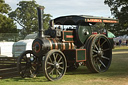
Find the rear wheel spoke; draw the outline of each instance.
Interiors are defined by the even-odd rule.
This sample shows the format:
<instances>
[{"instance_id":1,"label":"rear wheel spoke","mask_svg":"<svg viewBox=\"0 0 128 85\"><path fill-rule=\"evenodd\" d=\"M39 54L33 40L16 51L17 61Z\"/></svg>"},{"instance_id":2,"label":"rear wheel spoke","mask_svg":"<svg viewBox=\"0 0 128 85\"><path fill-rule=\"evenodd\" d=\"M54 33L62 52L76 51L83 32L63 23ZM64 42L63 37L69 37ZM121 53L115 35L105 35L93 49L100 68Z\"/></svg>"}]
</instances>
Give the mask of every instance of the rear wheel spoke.
<instances>
[{"instance_id":1,"label":"rear wheel spoke","mask_svg":"<svg viewBox=\"0 0 128 85\"><path fill-rule=\"evenodd\" d=\"M95 45L96 50L99 50L96 44Z\"/></svg>"},{"instance_id":2,"label":"rear wheel spoke","mask_svg":"<svg viewBox=\"0 0 128 85\"><path fill-rule=\"evenodd\" d=\"M93 50L93 52L98 53L96 50Z\"/></svg>"},{"instance_id":3,"label":"rear wheel spoke","mask_svg":"<svg viewBox=\"0 0 128 85\"><path fill-rule=\"evenodd\" d=\"M98 43L100 49L100 39L102 38L99 38Z\"/></svg>"},{"instance_id":4,"label":"rear wheel spoke","mask_svg":"<svg viewBox=\"0 0 128 85\"><path fill-rule=\"evenodd\" d=\"M109 48L105 49L103 49L103 51L107 51L111 49Z\"/></svg>"},{"instance_id":5,"label":"rear wheel spoke","mask_svg":"<svg viewBox=\"0 0 128 85\"><path fill-rule=\"evenodd\" d=\"M105 43L106 41L107 43L107 40L105 40L101 45L102 47Z\"/></svg>"},{"instance_id":6,"label":"rear wheel spoke","mask_svg":"<svg viewBox=\"0 0 128 85\"><path fill-rule=\"evenodd\" d=\"M111 59L104 56L100 56L104 59L110 60Z\"/></svg>"},{"instance_id":7,"label":"rear wheel spoke","mask_svg":"<svg viewBox=\"0 0 128 85\"><path fill-rule=\"evenodd\" d=\"M104 66L106 68L105 64L100 60L99 61L103 67Z\"/></svg>"},{"instance_id":8,"label":"rear wheel spoke","mask_svg":"<svg viewBox=\"0 0 128 85\"><path fill-rule=\"evenodd\" d=\"M96 54L92 56L94 57L93 58L97 56L97 54Z\"/></svg>"}]
</instances>

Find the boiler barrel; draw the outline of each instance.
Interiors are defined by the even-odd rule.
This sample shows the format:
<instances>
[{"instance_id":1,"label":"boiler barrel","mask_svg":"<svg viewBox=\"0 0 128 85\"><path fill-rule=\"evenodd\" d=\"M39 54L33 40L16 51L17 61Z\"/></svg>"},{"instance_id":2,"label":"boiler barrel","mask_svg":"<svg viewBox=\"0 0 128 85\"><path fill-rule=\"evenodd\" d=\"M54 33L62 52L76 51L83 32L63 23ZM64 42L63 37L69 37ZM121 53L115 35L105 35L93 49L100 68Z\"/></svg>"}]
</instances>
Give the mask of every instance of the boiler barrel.
<instances>
[{"instance_id":1,"label":"boiler barrel","mask_svg":"<svg viewBox=\"0 0 128 85\"><path fill-rule=\"evenodd\" d=\"M38 38L34 40L32 46L32 48L34 55L41 57L39 56L43 56L50 50L56 49L65 50L70 49L74 49L74 43L69 42L63 43L64 42L59 42L52 38L45 38L39 39L41 38Z\"/></svg>"}]
</instances>

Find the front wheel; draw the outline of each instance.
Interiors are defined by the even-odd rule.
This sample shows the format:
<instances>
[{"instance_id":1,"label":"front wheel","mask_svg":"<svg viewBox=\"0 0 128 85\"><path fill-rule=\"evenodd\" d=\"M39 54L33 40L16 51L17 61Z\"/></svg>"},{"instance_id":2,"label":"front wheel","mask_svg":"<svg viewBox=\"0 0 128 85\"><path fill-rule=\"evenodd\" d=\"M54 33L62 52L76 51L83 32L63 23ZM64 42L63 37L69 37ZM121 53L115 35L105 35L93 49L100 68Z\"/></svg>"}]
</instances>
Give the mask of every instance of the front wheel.
<instances>
[{"instance_id":1,"label":"front wheel","mask_svg":"<svg viewBox=\"0 0 128 85\"><path fill-rule=\"evenodd\" d=\"M57 80L61 78L62 78L65 73L67 68L67 64L66 59L64 55L61 51L57 50L52 50L48 52L44 59L43 69L45 74L45 76L48 80L53 81Z\"/></svg>"}]
</instances>

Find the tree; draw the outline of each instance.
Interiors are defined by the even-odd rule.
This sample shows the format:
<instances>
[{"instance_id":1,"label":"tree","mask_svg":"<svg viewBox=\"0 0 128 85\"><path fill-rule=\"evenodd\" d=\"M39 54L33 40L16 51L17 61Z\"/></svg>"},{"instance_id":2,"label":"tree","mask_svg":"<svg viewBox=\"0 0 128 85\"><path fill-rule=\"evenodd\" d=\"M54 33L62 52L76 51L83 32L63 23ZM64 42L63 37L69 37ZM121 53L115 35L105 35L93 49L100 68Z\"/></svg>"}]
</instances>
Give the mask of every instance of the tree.
<instances>
[{"instance_id":1,"label":"tree","mask_svg":"<svg viewBox=\"0 0 128 85\"><path fill-rule=\"evenodd\" d=\"M0 0L0 33L16 33L17 32L17 28L15 24L11 18L7 17L7 15L11 9L9 5L5 3L5 1L4 0Z\"/></svg>"},{"instance_id":2,"label":"tree","mask_svg":"<svg viewBox=\"0 0 128 85\"><path fill-rule=\"evenodd\" d=\"M34 32L38 30L38 20L37 11L37 7L41 5L36 4L36 1L34 0L30 1L21 1L17 4L18 6L15 11L12 12L8 15L17 22L23 29L23 33L24 35ZM49 14L44 14L44 25L43 25L45 30L46 29L48 28L48 23L50 19L51 15Z\"/></svg>"},{"instance_id":3,"label":"tree","mask_svg":"<svg viewBox=\"0 0 128 85\"><path fill-rule=\"evenodd\" d=\"M116 33L116 35L123 35L128 33L128 0L105 0L104 3L108 5L110 8L111 12L114 16L115 18L119 19L119 24L115 25L115 27L110 28L113 29Z\"/></svg>"}]
</instances>

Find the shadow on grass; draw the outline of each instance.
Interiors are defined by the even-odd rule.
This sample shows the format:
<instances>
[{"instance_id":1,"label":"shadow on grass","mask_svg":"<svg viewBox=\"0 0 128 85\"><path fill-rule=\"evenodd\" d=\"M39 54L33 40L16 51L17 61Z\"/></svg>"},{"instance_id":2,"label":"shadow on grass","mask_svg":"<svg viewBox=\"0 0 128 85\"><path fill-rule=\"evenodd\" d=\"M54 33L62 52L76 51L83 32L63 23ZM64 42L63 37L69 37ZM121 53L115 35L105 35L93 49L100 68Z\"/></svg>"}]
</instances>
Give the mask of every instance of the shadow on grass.
<instances>
[{"instance_id":1,"label":"shadow on grass","mask_svg":"<svg viewBox=\"0 0 128 85\"><path fill-rule=\"evenodd\" d=\"M16 77L8 79L5 79L5 81L9 81L22 82L48 82L48 81L43 75L42 77L30 78L26 78Z\"/></svg>"},{"instance_id":2,"label":"shadow on grass","mask_svg":"<svg viewBox=\"0 0 128 85\"><path fill-rule=\"evenodd\" d=\"M121 53L119 54L113 54L113 56L111 64L109 69L108 70L108 71L101 73L92 73L85 67L81 67L76 70L71 72L67 72L66 76L67 75L80 75L91 76L104 77L113 78L117 77L121 78L124 77L128 77L128 53Z\"/></svg>"},{"instance_id":3,"label":"shadow on grass","mask_svg":"<svg viewBox=\"0 0 128 85\"><path fill-rule=\"evenodd\" d=\"M128 77L128 55L127 57L128 53L127 54L121 53L123 54L113 54L113 57L111 65L109 69L107 69L109 70L103 73L92 73L87 69L88 68L84 66L80 66L78 69L71 71L65 73L67 74L65 74L67 77L71 75L76 75L80 76L78 75L82 76L81 75L85 76L89 76L93 78L93 77L97 78L98 77L105 78L103 77L112 78L117 78ZM6 81L11 81L26 82L48 82L48 81L43 74L44 73L40 73L36 78L24 78L16 77L5 80Z\"/></svg>"},{"instance_id":4,"label":"shadow on grass","mask_svg":"<svg viewBox=\"0 0 128 85\"><path fill-rule=\"evenodd\" d=\"M84 75L91 74L91 73L87 68L86 66L80 66L78 69L70 71L67 71L66 75L79 75L77 74L81 75Z\"/></svg>"},{"instance_id":5,"label":"shadow on grass","mask_svg":"<svg viewBox=\"0 0 128 85\"><path fill-rule=\"evenodd\" d=\"M107 72L103 73L102 72L99 76L109 77L113 78L111 77L120 77L118 78L124 77L128 77L128 53L121 53L119 54L113 54L113 58L111 64L111 65Z\"/></svg>"}]
</instances>

